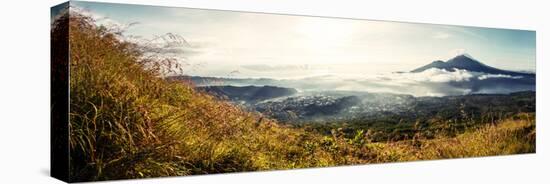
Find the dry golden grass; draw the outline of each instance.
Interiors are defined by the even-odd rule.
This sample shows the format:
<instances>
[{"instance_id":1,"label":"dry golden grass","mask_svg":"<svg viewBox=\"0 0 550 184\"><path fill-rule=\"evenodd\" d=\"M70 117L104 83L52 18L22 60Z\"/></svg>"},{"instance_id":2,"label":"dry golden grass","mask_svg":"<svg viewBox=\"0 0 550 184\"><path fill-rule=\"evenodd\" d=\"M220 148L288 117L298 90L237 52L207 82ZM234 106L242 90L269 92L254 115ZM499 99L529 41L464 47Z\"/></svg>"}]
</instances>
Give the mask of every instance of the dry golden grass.
<instances>
[{"instance_id":1,"label":"dry golden grass","mask_svg":"<svg viewBox=\"0 0 550 184\"><path fill-rule=\"evenodd\" d=\"M422 139L415 141L403 141L385 144L381 144L382 148L380 151L383 156L378 160L383 162L392 161L430 160L435 159L458 158L502 155L526 153L534 153L536 150L536 131L534 117L528 114L528 118L516 120L508 119L500 122L494 125L485 125L479 128L473 129L466 132L455 137L447 137L439 136L434 139Z\"/></svg>"},{"instance_id":2,"label":"dry golden grass","mask_svg":"<svg viewBox=\"0 0 550 184\"><path fill-rule=\"evenodd\" d=\"M445 158L458 158L484 156L490 156L523 153L531 153L535 152L535 122L528 120L505 120L496 125L487 125L476 130L464 133L453 138L440 138L428 141L421 148L421 150L418 154L420 159Z\"/></svg>"}]
</instances>

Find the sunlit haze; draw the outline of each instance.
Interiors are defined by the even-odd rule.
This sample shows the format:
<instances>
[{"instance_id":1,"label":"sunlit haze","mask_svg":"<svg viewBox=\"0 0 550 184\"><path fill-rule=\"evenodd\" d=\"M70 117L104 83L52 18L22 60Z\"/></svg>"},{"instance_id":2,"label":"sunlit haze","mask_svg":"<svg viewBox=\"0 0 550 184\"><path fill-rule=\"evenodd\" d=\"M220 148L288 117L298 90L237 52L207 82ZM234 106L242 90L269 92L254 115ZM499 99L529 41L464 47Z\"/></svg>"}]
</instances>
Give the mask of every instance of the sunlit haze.
<instances>
[{"instance_id":1,"label":"sunlit haze","mask_svg":"<svg viewBox=\"0 0 550 184\"><path fill-rule=\"evenodd\" d=\"M139 23L127 29L126 35L133 35L148 39L167 33L173 33L181 36L189 43L180 57L185 59L189 66L185 71L188 75L213 76L289 78L324 75L365 75L401 71L409 71L436 60L447 60L458 54L467 53L487 65L508 70L535 71L535 32L529 31L468 27L393 22L281 15L162 7L74 2L78 6L105 20L122 24Z\"/></svg>"}]
</instances>

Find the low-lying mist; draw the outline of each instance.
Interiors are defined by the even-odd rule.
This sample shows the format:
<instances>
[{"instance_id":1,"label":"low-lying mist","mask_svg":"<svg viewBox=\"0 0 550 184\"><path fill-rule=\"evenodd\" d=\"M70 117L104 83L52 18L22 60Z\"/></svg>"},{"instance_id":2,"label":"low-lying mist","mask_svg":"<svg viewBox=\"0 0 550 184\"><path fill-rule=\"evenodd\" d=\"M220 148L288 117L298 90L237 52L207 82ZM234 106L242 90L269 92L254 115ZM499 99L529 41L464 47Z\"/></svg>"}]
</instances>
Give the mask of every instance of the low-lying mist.
<instances>
[{"instance_id":1,"label":"low-lying mist","mask_svg":"<svg viewBox=\"0 0 550 184\"><path fill-rule=\"evenodd\" d=\"M377 93L384 93L407 94L415 96L448 96L472 94L487 93L505 94L518 91L522 91L535 90L535 81L534 77L528 76L515 76L499 74L490 74L457 69L453 71L449 71L442 69L433 68L417 73L407 72L396 72L384 74L347 76L337 75L325 75L309 77L288 79L254 78L227 78L193 77L192 79L195 84L201 86L218 85L224 85L245 86L252 85L261 86L266 85L291 88L297 89L302 92L321 91L353 91Z\"/></svg>"}]
</instances>

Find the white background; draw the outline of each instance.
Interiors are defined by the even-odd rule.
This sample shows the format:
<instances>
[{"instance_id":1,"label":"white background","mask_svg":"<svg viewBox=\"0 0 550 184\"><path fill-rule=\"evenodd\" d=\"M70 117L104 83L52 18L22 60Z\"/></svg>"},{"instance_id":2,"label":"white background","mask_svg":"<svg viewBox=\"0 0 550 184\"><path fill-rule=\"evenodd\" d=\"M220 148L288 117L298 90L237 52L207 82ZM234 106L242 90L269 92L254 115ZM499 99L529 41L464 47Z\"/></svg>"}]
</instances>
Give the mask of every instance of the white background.
<instances>
[{"instance_id":1,"label":"white background","mask_svg":"<svg viewBox=\"0 0 550 184\"><path fill-rule=\"evenodd\" d=\"M261 172L137 180L129 180L111 183L300 183L469 183L539 183L548 182L550 158L548 143L550 133L548 129L549 111L549 68L548 64L550 39L549 14L550 8L544 1L528 0L509 1L441 0L367 1L335 0L326 1L316 0L182 0L113 0L104 2L135 3L200 8L306 15L431 23L537 30L537 153L525 155L415 162L283 171ZM63 183L49 176L49 7L62 2L58 0L7 0L2 2L0 13L0 153L0 183Z\"/></svg>"}]
</instances>

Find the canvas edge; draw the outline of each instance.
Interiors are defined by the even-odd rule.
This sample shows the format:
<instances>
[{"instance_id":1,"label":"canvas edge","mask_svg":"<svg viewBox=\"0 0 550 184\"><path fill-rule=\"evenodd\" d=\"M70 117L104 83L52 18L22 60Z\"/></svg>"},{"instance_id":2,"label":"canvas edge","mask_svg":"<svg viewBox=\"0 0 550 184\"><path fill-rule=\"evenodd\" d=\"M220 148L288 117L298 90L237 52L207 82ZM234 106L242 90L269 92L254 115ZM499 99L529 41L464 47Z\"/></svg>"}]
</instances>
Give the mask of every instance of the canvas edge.
<instances>
[{"instance_id":1,"label":"canvas edge","mask_svg":"<svg viewBox=\"0 0 550 184\"><path fill-rule=\"evenodd\" d=\"M71 1L69 1L50 7L50 14L51 23L50 28L50 110L50 176L65 182L70 182L69 149L69 90L69 64L69 51L68 26L62 28L67 35L61 38L61 40L54 40L52 31L54 18L60 13L69 13L68 11L64 12L59 11L69 7Z\"/></svg>"}]
</instances>

